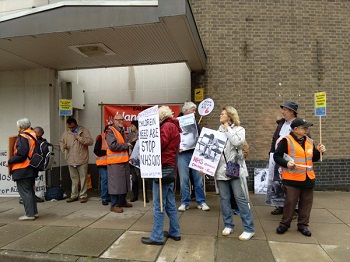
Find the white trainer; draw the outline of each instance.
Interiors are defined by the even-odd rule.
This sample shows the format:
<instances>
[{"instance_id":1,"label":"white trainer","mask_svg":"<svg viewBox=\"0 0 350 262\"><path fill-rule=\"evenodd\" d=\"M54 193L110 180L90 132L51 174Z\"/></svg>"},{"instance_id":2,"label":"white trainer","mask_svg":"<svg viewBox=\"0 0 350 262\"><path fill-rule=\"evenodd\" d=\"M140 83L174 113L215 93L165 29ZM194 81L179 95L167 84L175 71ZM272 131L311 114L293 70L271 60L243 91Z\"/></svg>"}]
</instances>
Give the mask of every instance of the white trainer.
<instances>
[{"instance_id":1,"label":"white trainer","mask_svg":"<svg viewBox=\"0 0 350 262\"><path fill-rule=\"evenodd\" d=\"M205 202L197 206L197 208L202 210L205 211L209 211L210 209L210 208Z\"/></svg>"},{"instance_id":2,"label":"white trainer","mask_svg":"<svg viewBox=\"0 0 350 262\"><path fill-rule=\"evenodd\" d=\"M251 239L254 235L256 233L254 232L250 232L252 233L246 232L245 231L239 236L239 240L243 240L242 241Z\"/></svg>"},{"instance_id":3,"label":"white trainer","mask_svg":"<svg viewBox=\"0 0 350 262\"><path fill-rule=\"evenodd\" d=\"M189 206L185 206L184 204L181 204L178 209L178 211L184 212L185 211L189 209Z\"/></svg>"},{"instance_id":4,"label":"white trainer","mask_svg":"<svg viewBox=\"0 0 350 262\"><path fill-rule=\"evenodd\" d=\"M225 236L229 236L233 231L233 229L227 227L226 226L222 232L222 235Z\"/></svg>"},{"instance_id":5,"label":"white trainer","mask_svg":"<svg viewBox=\"0 0 350 262\"><path fill-rule=\"evenodd\" d=\"M35 217L29 217L25 215L20 217L17 219L21 221L30 220L35 220Z\"/></svg>"}]
</instances>

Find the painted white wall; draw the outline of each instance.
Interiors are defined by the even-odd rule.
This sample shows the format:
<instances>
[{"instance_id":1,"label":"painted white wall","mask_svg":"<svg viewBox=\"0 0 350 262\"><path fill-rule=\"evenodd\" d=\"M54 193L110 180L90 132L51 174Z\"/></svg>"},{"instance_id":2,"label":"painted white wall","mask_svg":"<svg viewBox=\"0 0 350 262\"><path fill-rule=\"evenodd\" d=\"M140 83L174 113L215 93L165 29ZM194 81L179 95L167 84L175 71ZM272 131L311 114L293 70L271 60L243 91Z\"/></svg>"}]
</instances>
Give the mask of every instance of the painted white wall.
<instances>
[{"instance_id":1,"label":"painted white wall","mask_svg":"<svg viewBox=\"0 0 350 262\"><path fill-rule=\"evenodd\" d=\"M58 107L60 97L60 85L61 81L71 82L83 87L85 91L85 110L74 110L74 116L78 122L89 130L94 139L101 131L101 104L135 105L146 104L181 104L191 98L191 81L190 72L185 63L173 64L142 66L123 68L91 69L85 70L63 71L57 74L54 70L44 69L0 72L0 138L0 150L8 150L8 136L17 135L16 120L25 117L31 119L32 127L41 126L45 129L45 136L53 145L58 145L60 137L65 127L64 118L59 116ZM90 163L94 163L93 147L90 147ZM59 165L60 161L57 149L54 166ZM62 165L66 164L61 156Z\"/></svg>"},{"instance_id":2,"label":"painted white wall","mask_svg":"<svg viewBox=\"0 0 350 262\"><path fill-rule=\"evenodd\" d=\"M164 104L181 104L191 99L191 77L189 69L185 63L175 64L153 65L117 68L93 69L62 71L58 72L59 82L72 82L74 89L74 85L82 86L85 91L85 110L74 110L74 116L79 124L87 128L94 139L101 131L103 127L101 117L101 104L133 105ZM90 163L94 163L95 158L91 147L90 154ZM61 125L64 125L62 120Z\"/></svg>"}]
</instances>

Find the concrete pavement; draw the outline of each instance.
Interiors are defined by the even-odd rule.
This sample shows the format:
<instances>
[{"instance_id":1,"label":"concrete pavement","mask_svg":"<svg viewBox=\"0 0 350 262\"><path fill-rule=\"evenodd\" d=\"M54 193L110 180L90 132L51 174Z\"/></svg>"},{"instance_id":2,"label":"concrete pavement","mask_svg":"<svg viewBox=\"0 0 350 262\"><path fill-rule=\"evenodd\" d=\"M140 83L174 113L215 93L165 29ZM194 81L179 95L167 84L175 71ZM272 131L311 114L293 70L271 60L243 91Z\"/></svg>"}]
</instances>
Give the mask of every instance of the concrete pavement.
<instances>
[{"instance_id":1,"label":"concrete pavement","mask_svg":"<svg viewBox=\"0 0 350 262\"><path fill-rule=\"evenodd\" d=\"M242 232L242 226L239 216L233 216L236 224L233 234L228 237L221 236L223 225L220 210L219 197L213 193L207 193L207 203L212 209L208 212L198 210L195 202L191 203L190 209L183 213L179 212L179 218L182 234L182 240L177 242L171 239L167 240L164 246L149 246L141 244L140 240L141 236L149 236L153 224L152 201L143 208L143 202L139 201L135 202L133 208L124 208L124 213L120 214L109 212L109 206L103 206L97 194L90 191L88 202L83 204L78 202L68 203L62 201L38 203L39 218L34 221L18 221L18 217L23 215L24 210L22 205L18 204L18 198L0 198L0 262L15 261L131 261L237 261L315 261L319 262L328 261L350 261L350 192L315 192L314 203L311 216L310 229L312 233L312 237L305 237L296 230L296 223L283 235L276 235L275 231L281 217L269 214L273 208L265 205L265 195L251 195L251 203L256 229L256 235L249 241L238 241L238 237ZM176 195L178 204L180 196ZM165 225L169 225L167 219Z\"/></svg>"}]
</instances>

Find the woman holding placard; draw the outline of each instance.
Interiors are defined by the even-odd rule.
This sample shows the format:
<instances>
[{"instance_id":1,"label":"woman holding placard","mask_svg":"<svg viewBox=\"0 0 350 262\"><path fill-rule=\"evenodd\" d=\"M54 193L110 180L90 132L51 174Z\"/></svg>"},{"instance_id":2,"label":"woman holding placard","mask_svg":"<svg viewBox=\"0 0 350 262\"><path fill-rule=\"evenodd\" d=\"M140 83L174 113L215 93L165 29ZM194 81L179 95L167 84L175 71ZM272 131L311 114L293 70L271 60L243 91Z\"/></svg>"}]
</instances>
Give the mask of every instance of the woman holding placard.
<instances>
[{"instance_id":1,"label":"woman holding placard","mask_svg":"<svg viewBox=\"0 0 350 262\"><path fill-rule=\"evenodd\" d=\"M220 122L219 131L225 133L227 137L227 141L216 171L215 177L219 191L223 221L225 227L221 234L226 237L232 233L234 226L230 200L231 195L230 188L232 189L237 204L239 209L244 231L239 237L240 240L248 240L255 235L255 230L252 213L249 204L249 193L247 187L246 177L248 176L248 172L242 151L242 147L245 140L245 129L241 127L239 117L236 109L231 106L227 106L222 109L220 116ZM239 177L235 178L231 178L226 175L226 169L228 161L233 161L239 165Z\"/></svg>"},{"instance_id":2,"label":"woman holding placard","mask_svg":"<svg viewBox=\"0 0 350 262\"><path fill-rule=\"evenodd\" d=\"M162 186L159 184L157 179L154 179L153 184L153 201L154 225L150 237L142 237L140 241L144 244L153 245L164 245L164 238L170 238L176 241L181 240L180 229L174 191L174 181L167 183L162 178ZM167 106L161 106L158 111L159 115L160 129L162 173L172 173L175 179L175 174L177 153L179 149L181 128L177 119L173 117L173 111ZM168 215L170 224L169 227L169 231L163 231L164 225L164 212L161 211L160 203L163 203L163 209ZM160 197L162 197L162 202L160 201ZM162 194L159 193L161 188Z\"/></svg>"}]
</instances>

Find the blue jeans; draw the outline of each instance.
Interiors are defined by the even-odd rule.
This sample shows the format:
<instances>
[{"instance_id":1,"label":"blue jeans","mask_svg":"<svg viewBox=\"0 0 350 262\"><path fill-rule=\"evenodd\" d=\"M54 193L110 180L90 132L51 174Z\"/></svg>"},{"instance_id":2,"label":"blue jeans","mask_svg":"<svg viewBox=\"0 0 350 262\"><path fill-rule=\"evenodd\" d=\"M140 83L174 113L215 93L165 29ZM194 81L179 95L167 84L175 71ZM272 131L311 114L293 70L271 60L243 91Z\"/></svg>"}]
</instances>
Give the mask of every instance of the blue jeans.
<instances>
[{"instance_id":1,"label":"blue jeans","mask_svg":"<svg viewBox=\"0 0 350 262\"><path fill-rule=\"evenodd\" d=\"M98 169L99 169L101 185L101 197L102 201L106 201L110 199L110 196L108 194L108 179L107 170L107 166L99 166Z\"/></svg>"},{"instance_id":2,"label":"blue jeans","mask_svg":"<svg viewBox=\"0 0 350 262\"><path fill-rule=\"evenodd\" d=\"M190 170L189 165L193 152L194 151L186 151L179 154L178 159L178 170L180 178L181 195L181 204L184 204L186 207L191 201L190 189L189 180L189 174ZM207 201L205 196L203 181L203 177L197 170L191 169L191 171L193 178L194 188L196 200L199 205Z\"/></svg>"},{"instance_id":3,"label":"blue jeans","mask_svg":"<svg viewBox=\"0 0 350 262\"><path fill-rule=\"evenodd\" d=\"M255 231L252 213L248 205L248 203L244 195L243 188L242 190L240 179L222 180L217 180L217 185L219 189L219 193L222 212L224 226L233 229L234 225L232 212L230 200L231 193L230 192L230 187L231 187L239 210L243 226L245 232L251 233Z\"/></svg>"},{"instance_id":4,"label":"blue jeans","mask_svg":"<svg viewBox=\"0 0 350 262\"><path fill-rule=\"evenodd\" d=\"M177 237L181 235L180 230L178 219L178 214L175 200L174 187L174 183L163 185L162 183L162 196L163 212L160 211L160 202L159 185L153 181L153 203L154 223L152 232L150 236L151 240L159 242L164 242L164 232L163 234L164 226L164 212L166 212L170 222L169 231L168 230L169 235Z\"/></svg>"}]
</instances>

